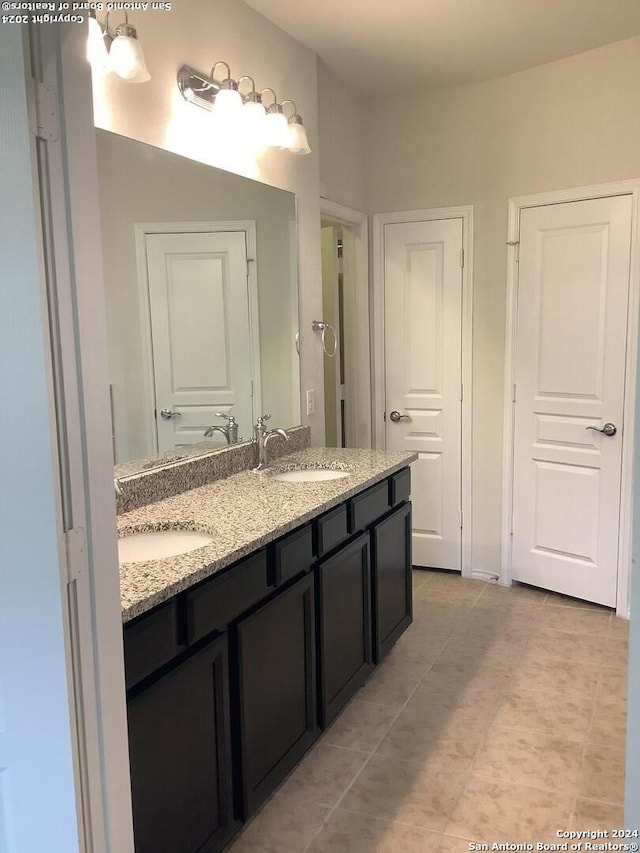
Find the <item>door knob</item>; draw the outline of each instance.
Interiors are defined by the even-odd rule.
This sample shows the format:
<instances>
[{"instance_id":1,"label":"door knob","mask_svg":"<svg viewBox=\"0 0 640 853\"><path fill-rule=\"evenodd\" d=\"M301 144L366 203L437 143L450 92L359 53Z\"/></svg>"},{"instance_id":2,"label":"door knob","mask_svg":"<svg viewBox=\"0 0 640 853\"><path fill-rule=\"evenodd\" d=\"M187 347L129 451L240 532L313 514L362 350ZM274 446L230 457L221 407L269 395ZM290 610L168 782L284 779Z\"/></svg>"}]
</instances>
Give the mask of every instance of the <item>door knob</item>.
<instances>
[{"instance_id":1,"label":"door knob","mask_svg":"<svg viewBox=\"0 0 640 853\"><path fill-rule=\"evenodd\" d=\"M181 413L177 412L173 412L169 409L163 409L160 411L160 415L163 420L169 420L176 417L180 417Z\"/></svg>"},{"instance_id":2,"label":"door knob","mask_svg":"<svg viewBox=\"0 0 640 853\"><path fill-rule=\"evenodd\" d=\"M401 414L397 410L393 410L389 416L390 420L394 423L398 423L403 420L411 420L410 416Z\"/></svg>"},{"instance_id":3,"label":"door knob","mask_svg":"<svg viewBox=\"0 0 640 853\"><path fill-rule=\"evenodd\" d=\"M609 437L611 437L615 435L617 431L617 427L611 422L607 422L600 428L593 426L589 426L584 429L597 431Z\"/></svg>"}]
</instances>

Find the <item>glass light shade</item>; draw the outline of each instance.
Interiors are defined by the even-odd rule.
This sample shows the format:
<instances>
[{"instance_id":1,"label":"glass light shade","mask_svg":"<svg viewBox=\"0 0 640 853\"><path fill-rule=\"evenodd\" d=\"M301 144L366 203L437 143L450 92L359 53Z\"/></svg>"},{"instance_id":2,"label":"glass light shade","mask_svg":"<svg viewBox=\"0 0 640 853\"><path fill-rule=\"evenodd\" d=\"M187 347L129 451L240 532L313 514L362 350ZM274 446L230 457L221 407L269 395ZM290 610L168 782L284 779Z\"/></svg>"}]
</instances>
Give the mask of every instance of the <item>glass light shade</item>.
<instances>
[{"instance_id":1,"label":"glass light shade","mask_svg":"<svg viewBox=\"0 0 640 853\"><path fill-rule=\"evenodd\" d=\"M96 18L90 16L88 23L88 32L86 58L92 67L92 70L97 72L106 70L109 64L109 55L106 46L102 29Z\"/></svg>"},{"instance_id":2,"label":"glass light shade","mask_svg":"<svg viewBox=\"0 0 640 853\"><path fill-rule=\"evenodd\" d=\"M248 101L243 106L242 115L245 132L251 135L260 146L263 141L264 125L266 117L266 111L263 103Z\"/></svg>"},{"instance_id":3,"label":"glass light shade","mask_svg":"<svg viewBox=\"0 0 640 853\"><path fill-rule=\"evenodd\" d=\"M219 115L237 115L242 108L242 98L238 91L234 89L221 89L216 93L212 111Z\"/></svg>"},{"instance_id":4,"label":"glass light shade","mask_svg":"<svg viewBox=\"0 0 640 853\"><path fill-rule=\"evenodd\" d=\"M284 148L288 147L289 133L289 126L286 118L283 113L274 112L272 113L267 113L264 123L264 134L263 141L264 145L271 147Z\"/></svg>"},{"instance_id":5,"label":"glass light shade","mask_svg":"<svg viewBox=\"0 0 640 853\"><path fill-rule=\"evenodd\" d=\"M123 79L129 82L138 83L146 82L152 78L147 68L142 48L138 39L127 35L117 35L112 43L109 56L109 64L111 69Z\"/></svg>"},{"instance_id":6,"label":"glass light shade","mask_svg":"<svg viewBox=\"0 0 640 853\"><path fill-rule=\"evenodd\" d=\"M308 141L306 130L302 124L296 123L291 123L288 127L288 141L287 148L293 153L302 155L312 153Z\"/></svg>"}]
</instances>

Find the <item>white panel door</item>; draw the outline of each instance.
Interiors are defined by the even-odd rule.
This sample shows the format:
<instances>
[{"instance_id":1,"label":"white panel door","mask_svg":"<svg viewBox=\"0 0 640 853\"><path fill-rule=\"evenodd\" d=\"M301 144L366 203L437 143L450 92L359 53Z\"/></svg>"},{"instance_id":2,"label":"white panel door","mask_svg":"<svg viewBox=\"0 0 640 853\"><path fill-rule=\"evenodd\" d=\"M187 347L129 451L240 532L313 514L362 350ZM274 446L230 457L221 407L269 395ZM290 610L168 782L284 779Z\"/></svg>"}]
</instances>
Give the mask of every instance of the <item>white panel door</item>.
<instances>
[{"instance_id":1,"label":"white panel door","mask_svg":"<svg viewBox=\"0 0 640 853\"><path fill-rule=\"evenodd\" d=\"M632 200L630 195L528 208L521 212L515 375L516 387L514 460L513 579L613 607L616 599L627 310L629 286ZM607 422L615 425L616 433L610 437L591 428L602 429Z\"/></svg>"},{"instance_id":2,"label":"white panel door","mask_svg":"<svg viewBox=\"0 0 640 853\"><path fill-rule=\"evenodd\" d=\"M233 413L239 424L240 436L249 437L254 420L253 403L253 374L252 355L245 232L218 232L214 233L148 234L146 238L158 444L159 452L202 441L205 429L212 424L223 424L222 420L214 416L216 412ZM224 436L216 431L212 440L224 444ZM173 414L167 420L161 414L162 410Z\"/></svg>"},{"instance_id":3,"label":"white panel door","mask_svg":"<svg viewBox=\"0 0 640 853\"><path fill-rule=\"evenodd\" d=\"M462 219L386 224L384 234L386 416L386 447L390 450L416 451L419 457L412 467L413 534L413 565L457 570L461 569L461 318L462 296Z\"/></svg>"}]
</instances>

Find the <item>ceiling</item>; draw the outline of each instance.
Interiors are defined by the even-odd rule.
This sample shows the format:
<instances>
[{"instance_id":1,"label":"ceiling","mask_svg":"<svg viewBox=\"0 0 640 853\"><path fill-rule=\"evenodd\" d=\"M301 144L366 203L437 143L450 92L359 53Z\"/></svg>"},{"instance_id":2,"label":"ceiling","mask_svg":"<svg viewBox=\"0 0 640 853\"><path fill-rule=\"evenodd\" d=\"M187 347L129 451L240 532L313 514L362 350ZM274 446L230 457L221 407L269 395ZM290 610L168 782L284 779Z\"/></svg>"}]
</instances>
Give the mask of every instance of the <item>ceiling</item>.
<instances>
[{"instance_id":1,"label":"ceiling","mask_svg":"<svg viewBox=\"0 0 640 853\"><path fill-rule=\"evenodd\" d=\"M319 55L326 64L363 93L391 92L399 87L415 89L487 80L575 54L640 33L640 0L394 0L296 0L247 0L248 4Z\"/></svg>"}]
</instances>

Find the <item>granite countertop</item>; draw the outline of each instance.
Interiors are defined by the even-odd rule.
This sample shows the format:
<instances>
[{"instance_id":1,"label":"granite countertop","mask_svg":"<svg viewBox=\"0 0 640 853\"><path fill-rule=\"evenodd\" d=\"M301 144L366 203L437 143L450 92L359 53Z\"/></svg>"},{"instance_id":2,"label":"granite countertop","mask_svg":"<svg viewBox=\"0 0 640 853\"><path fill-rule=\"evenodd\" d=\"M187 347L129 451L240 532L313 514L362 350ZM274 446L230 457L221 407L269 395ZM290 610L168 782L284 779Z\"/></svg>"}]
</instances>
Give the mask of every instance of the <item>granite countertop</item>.
<instances>
[{"instance_id":1,"label":"granite countertop","mask_svg":"<svg viewBox=\"0 0 640 853\"><path fill-rule=\"evenodd\" d=\"M183 555L162 559L120 565L122 619L126 622L238 560L351 496L413 462L418 455L407 452L387 452L356 449L309 448L282 458L260 474L245 471L120 515L118 519L118 536L130 533L169 529L201 530L215 537L213 543ZM349 470L349 477L330 481L299 483L284 482L273 479L273 474L304 467Z\"/></svg>"}]
</instances>

